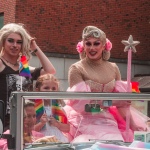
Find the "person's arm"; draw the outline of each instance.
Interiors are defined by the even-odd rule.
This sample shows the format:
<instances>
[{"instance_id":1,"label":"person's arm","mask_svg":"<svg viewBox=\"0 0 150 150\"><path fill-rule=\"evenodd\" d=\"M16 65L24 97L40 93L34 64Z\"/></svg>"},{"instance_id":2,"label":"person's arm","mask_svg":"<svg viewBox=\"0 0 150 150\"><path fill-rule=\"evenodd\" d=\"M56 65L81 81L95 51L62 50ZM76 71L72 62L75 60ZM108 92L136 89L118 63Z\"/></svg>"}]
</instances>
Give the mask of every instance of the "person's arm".
<instances>
[{"instance_id":1,"label":"person's arm","mask_svg":"<svg viewBox=\"0 0 150 150\"><path fill-rule=\"evenodd\" d=\"M37 123L35 126L34 124L34 129L35 131L39 131L44 127L45 123L44 122L41 122Z\"/></svg>"},{"instance_id":2,"label":"person's arm","mask_svg":"<svg viewBox=\"0 0 150 150\"><path fill-rule=\"evenodd\" d=\"M119 82L119 84L122 88L126 86L124 82L121 81L121 74L119 68L115 62L114 65L116 76L116 83L117 81L116 86ZM119 108L122 107L127 107L131 105L131 100L123 101L121 100L117 101L113 100L113 106L115 106ZM116 91L119 92L125 92L120 90L122 89L121 88L118 89L121 91Z\"/></svg>"},{"instance_id":3,"label":"person's arm","mask_svg":"<svg viewBox=\"0 0 150 150\"><path fill-rule=\"evenodd\" d=\"M66 124L58 122L57 127L60 131L65 132L69 132L70 130L70 124L68 123Z\"/></svg>"},{"instance_id":4,"label":"person's arm","mask_svg":"<svg viewBox=\"0 0 150 150\"><path fill-rule=\"evenodd\" d=\"M116 76L116 80L121 80L121 74L118 66L115 64Z\"/></svg>"},{"instance_id":5,"label":"person's arm","mask_svg":"<svg viewBox=\"0 0 150 150\"><path fill-rule=\"evenodd\" d=\"M45 114L44 113L40 119L40 123L39 121L35 126L34 124L34 129L35 131L39 131L43 128L47 121L47 115Z\"/></svg>"},{"instance_id":6,"label":"person's arm","mask_svg":"<svg viewBox=\"0 0 150 150\"><path fill-rule=\"evenodd\" d=\"M41 68L41 74L40 72L41 75L45 73L55 74L56 72L55 68L54 67L47 57L46 56L38 46L33 38L31 41L31 49L39 59L43 68L42 70ZM34 68L30 68L31 72L35 69Z\"/></svg>"},{"instance_id":7,"label":"person's arm","mask_svg":"<svg viewBox=\"0 0 150 150\"><path fill-rule=\"evenodd\" d=\"M68 80L70 88L77 84L78 83L82 82L83 81L84 81L82 77L82 74L78 67L76 65L72 65L69 69L68 76Z\"/></svg>"},{"instance_id":8,"label":"person's arm","mask_svg":"<svg viewBox=\"0 0 150 150\"><path fill-rule=\"evenodd\" d=\"M70 130L70 125L71 124L67 123L68 124L62 123L58 121L53 117L50 117L50 124L58 128L60 131L65 132L69 132Z\"/></svg>"}]
</instances>

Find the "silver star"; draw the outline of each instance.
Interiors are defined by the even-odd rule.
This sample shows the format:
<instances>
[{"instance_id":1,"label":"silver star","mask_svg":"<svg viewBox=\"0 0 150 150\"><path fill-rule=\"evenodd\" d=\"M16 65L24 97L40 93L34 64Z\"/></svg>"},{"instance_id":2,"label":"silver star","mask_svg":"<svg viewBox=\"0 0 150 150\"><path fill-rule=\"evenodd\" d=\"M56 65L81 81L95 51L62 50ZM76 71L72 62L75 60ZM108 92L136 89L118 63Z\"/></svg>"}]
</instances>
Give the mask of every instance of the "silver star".
<instances>
[{"instance_id":1,"label":"silver star","mask_svg":"<svg viewBox=\"0 0 150 150\"><path fill-rule=\"evenodd\" d=\"M128 39L128 41L123 40L121 41L125 46L124 52L128 51L130 48L135 54L136 50L135 46L139 44L141 42L137 41L133 41L133 38L131 34Z\"/></svg>"}]
</instances>

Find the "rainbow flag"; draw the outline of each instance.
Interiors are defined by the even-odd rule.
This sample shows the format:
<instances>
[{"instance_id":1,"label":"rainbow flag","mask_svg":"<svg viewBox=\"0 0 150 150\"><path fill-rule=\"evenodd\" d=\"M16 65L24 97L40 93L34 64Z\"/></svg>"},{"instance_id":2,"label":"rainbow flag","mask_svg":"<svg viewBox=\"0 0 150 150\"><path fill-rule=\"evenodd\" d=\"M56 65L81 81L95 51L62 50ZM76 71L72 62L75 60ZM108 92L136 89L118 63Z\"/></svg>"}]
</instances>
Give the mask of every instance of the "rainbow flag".
<instances>
[{"instance_id":1,"label":"rainbow flag","mask_svg":"<svg viewBox=\"0 0 150 150\"><path fill-rule=\"evenodd\" d=\"M38 121L40 119L44 112L44 103L42 99L37 99L34 101L35 103L36 117Z\"/></svg>"},{"instance_id":2,"label":"rainbow flag","mask_svg":"<svg viewBox=\"0 0 150 150\"><path fill-rule=\"evenodd\" d=\"M132 93L140 93L139 87L139 83L137 82L131 82L132 88Z\"/></svg>"},{"instance_id":3,"label":"rainbow flag","mask_svg":"<svg viewBox=\"0 0 150 150\"><path fill-rule=\"evenodd\" d=\"M28 64L26 57L27 56L21 56L20 62L19 65L19 75L22 76L31 78L31 75Z\"/></svg>"},{"instance_id":4,"label":"rainbow flag","mask_svg":"<svg viewBox=\"0 0 150 150\"><path fill-rule=\"evenodd\" d=\"M52 110L53 116L54 118L62 123L68 124L67 123L67 118L65 114L61 108L61 105L60 107L56 100L52 100Z\"/></svg>"}]
</instances>

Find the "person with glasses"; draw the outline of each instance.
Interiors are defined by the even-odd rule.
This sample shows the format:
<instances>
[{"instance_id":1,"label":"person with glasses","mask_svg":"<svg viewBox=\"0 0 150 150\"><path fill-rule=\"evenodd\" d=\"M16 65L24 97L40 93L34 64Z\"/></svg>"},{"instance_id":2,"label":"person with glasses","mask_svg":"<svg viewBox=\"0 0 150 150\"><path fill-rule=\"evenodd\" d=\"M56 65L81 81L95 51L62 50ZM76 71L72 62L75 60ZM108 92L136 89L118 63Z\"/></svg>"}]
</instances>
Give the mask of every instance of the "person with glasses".
<instances>
[{"instance_id":1,"label":"person with glasses","mask_svg":"<svg viewBox=\"0 0 150 150\"><path fill-rule=\"evenodd\" d=\"M37 79L39 75L46 74L44 73L49 73L53 74L56 72L54 67L47 57L45 55L37 44L35 40L28 32L25 28L23 24L11 23L10 23L3 26L0 31L0 100L3 100L5 104L6 113L5 122L5 128L7 129L9 125L9 101L10 93L15 90L22 89L19 87L23 85L19 84L18 80L19 72L19 65L20 57L22 56L26 56L27 60L29 61L31 57L31 53L33 52L38 58L40 62L42 67L37 68L29 66L29 69L31 73L32 79L32 81Z\"/></svg>"},{"instance_id":2,"label":"person with glasses","mask_svg":"<svg viewBox=\"0 0 150 150\"><path fill-rule=\"evenodd\" d=\"M81 60L71 65L69 69L68 78L69 86L68 91L85 92L115 92L113 91L119 92L115 88L116 81L121 81L121 75L118 66L114 63L107 61L110 57L110 51L112 47L112 44L108 38L106 38L106 34L100 29L94 26L88 26L84 28L82 35L82 40L77 45L77 51L79 52ZM124 141L125 139L124 135L123 135L121 130L119 130L117 121L114 117L112 112L109 111L109 104L103 104L103 101L87 100L67 100L64 108L66 112L68 120L70 124L70 131L71 131L68 135L69 138L75 142L83 141L86 142L90 139L109 140L119 140ZM112 105L117 107L126 106L130 106L130 101L124 101L118 102L113 100ZM123 124L123 129L125 129L125 124L123 119L119 121ZM131 134L131 140L133 140L133 134Z\"/></svg>"}]
</instances>

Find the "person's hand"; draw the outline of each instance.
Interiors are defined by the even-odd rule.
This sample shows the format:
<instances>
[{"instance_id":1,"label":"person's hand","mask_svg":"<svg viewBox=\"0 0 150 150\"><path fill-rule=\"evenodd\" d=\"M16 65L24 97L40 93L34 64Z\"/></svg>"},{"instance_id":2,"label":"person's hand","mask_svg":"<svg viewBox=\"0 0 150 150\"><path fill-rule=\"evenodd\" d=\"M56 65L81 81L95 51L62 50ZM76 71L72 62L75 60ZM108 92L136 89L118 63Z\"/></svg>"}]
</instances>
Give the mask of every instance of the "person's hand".
<instances>
[{"instance_id":1,"label":"person's hand","mask_svg":"<svg viewBox=\"0 0 150 150\"><path fill-rule=\"evenodd\" d=\"M41 116L40 121L42 124L46 124L47 120L48 121L46 113L45 113Z\"/></svg>"},{"instance_id":2,"label":"person's hand","mask_svg":"<svg viewBox=\"0 0 150 150\"><path fill-rule=\"evenodd\" d=\"M41 138L40 138L34 141L34 143L47 142L61 142L54 136L46 136Z\"/></svg>"},{"instance_id":3,"label":"person's hand","mask_svg":"<svg viewBox=\"0 0 150 150\"><path fill-rule=\"evenodd\" d=\"M31 38L30 43L30 47L31 51L33 51L37 49L38 47L38 45L36 43L35 38Z\"/></svg>"},{"instance_id":4,"label":"person's hand","mask_svg":"<svg viewBox=\"0 0 150 150\"><path fill-rule=\"evenodd\" d=\"M50 117L50 122L49 120L50 124L51 125L52 125L58 128L59 128L60 123L53 117Z\"/></svg>"}]
</instances>

